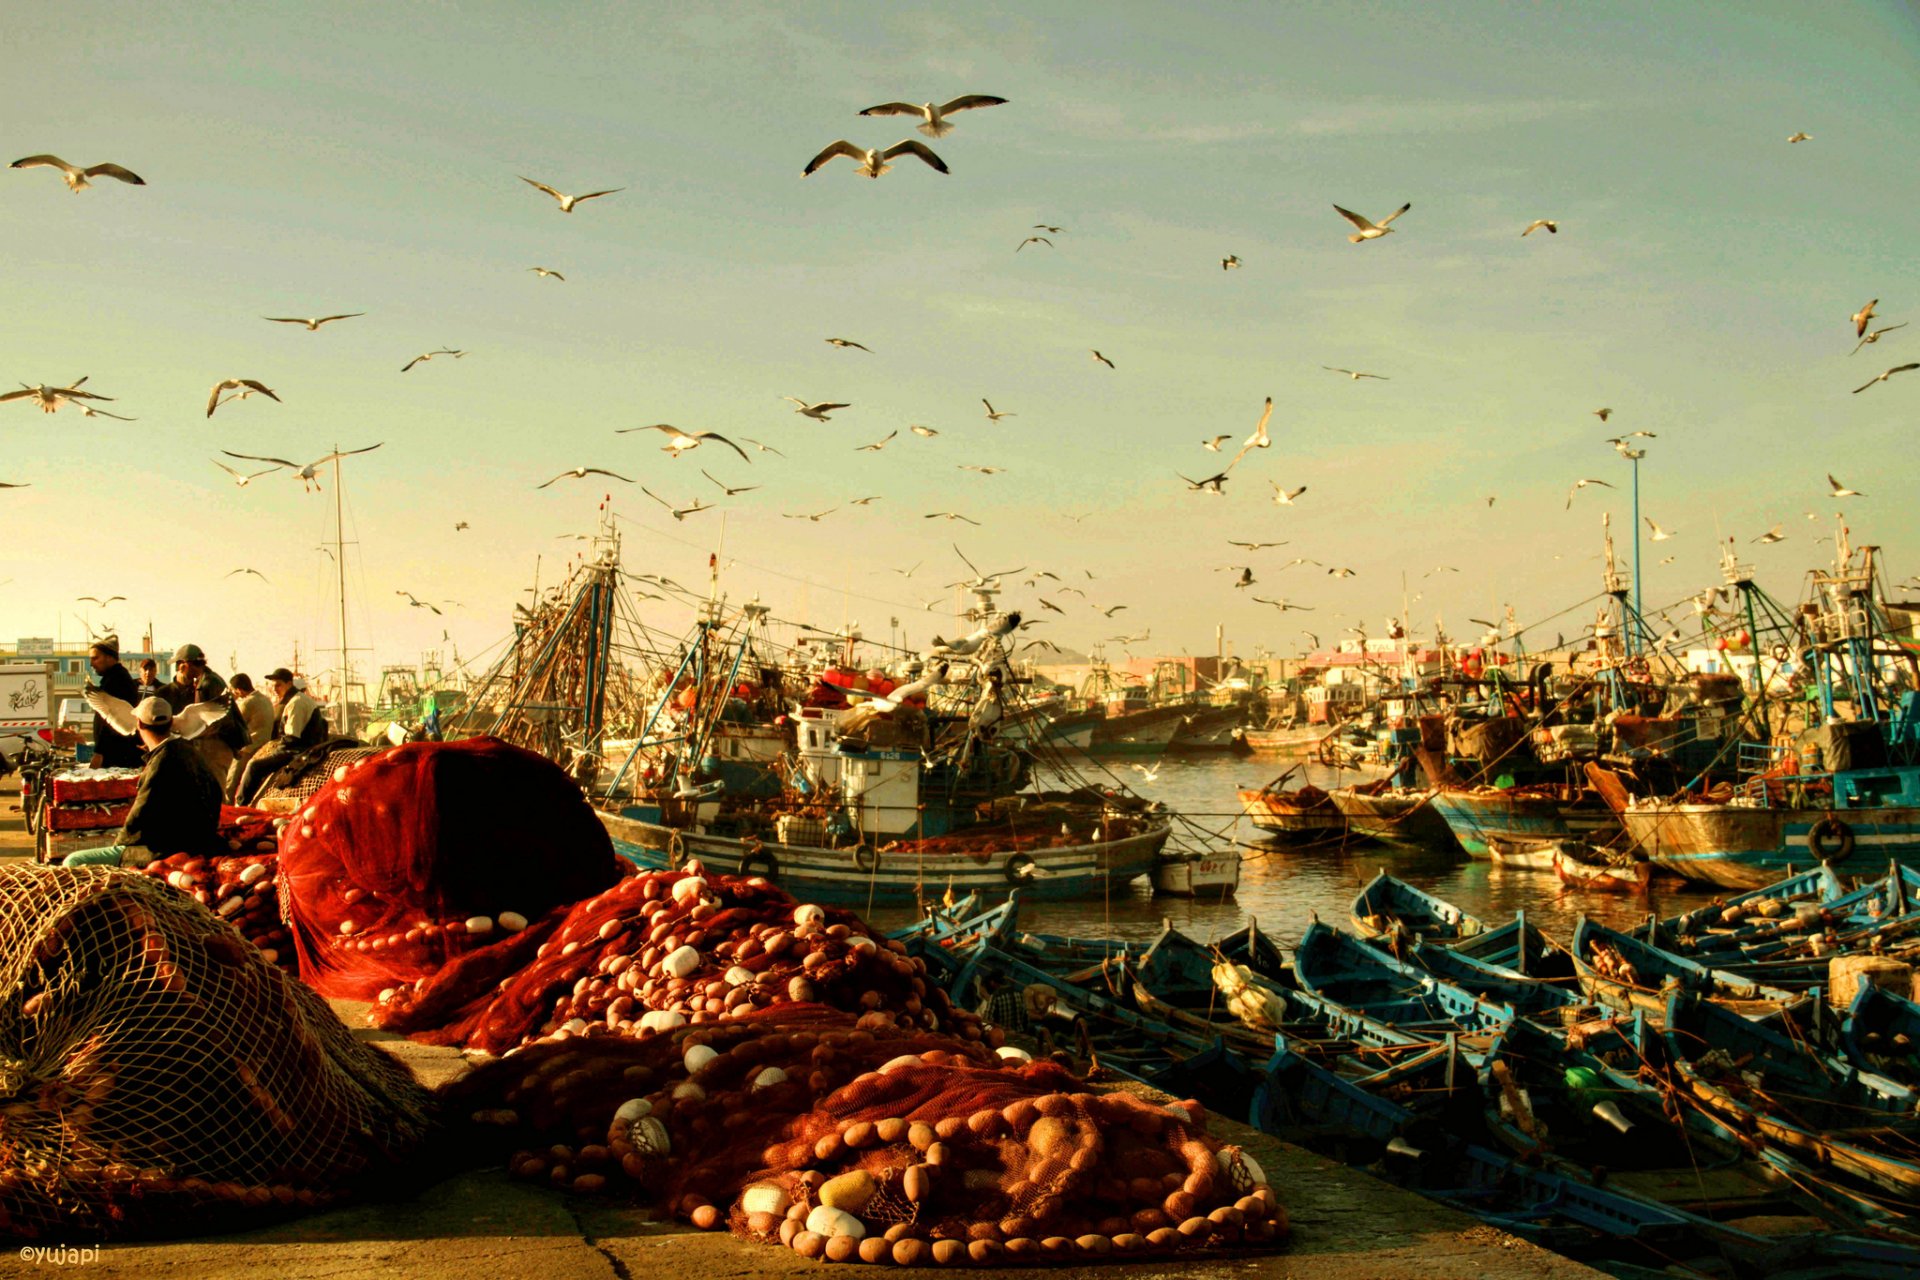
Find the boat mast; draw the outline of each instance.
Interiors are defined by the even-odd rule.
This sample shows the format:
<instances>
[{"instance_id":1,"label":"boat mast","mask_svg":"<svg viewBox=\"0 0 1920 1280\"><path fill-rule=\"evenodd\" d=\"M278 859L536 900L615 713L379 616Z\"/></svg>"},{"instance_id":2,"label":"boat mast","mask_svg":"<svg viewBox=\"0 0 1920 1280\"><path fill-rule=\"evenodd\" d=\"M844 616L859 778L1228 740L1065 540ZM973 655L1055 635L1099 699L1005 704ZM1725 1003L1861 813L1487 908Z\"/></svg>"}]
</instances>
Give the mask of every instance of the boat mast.
<instances>
[{"instance_id":1,"label":"boat mast","mask_svg":"<svg viewBox=\"0 0 1920 1280\"><path fill-rule=\"evenodd\" d=\"M335 560L337 579L338 628L340 661L339 691L341 722L339 732L352 732L352 717L349 699L349 655L344 546L342 478L342 459L337 441L334 447L334 474L336 517Z\"/></svg>"}]
</instances>

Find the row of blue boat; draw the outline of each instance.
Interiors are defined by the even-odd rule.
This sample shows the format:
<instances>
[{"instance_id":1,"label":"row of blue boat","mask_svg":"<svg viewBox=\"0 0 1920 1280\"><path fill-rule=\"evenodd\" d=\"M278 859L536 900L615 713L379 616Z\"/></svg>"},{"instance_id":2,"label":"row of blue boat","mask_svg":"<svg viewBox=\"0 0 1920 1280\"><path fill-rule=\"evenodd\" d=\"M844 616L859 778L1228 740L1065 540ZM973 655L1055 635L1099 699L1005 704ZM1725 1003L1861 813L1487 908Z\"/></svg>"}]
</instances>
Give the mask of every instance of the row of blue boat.
<instances>
[{"instance_id":1,"label":"row of blue boat","mask_svg":"<svg viewBox=\"0 0 1920 1280\"><path fill-rule=\"evenodd\" d=\"M1256 925L1204 944L1167 925L1151 943L1037 934L1021 928L1019 893L993 906L968 898L898 932L958 1003L984 1008L1036 1053L1049 1053L1096 1078L1136 1080L1337 1157L1622 1276L1687 1274L1787 1278L1920 1276L1920 1013L1903 978L1906 959L1920 959L1920 874L1894 864L1883 877L1848 883L1827 867L1624 932L1581 919L1567 943L1545 935L1522 914L1494 925L1382 872L1355 896L1350 929L1312 920L1296 944L1284 947ZM1843 1007L1830 999L1830 974L1872 970Z\"/></svg>"}]
</instances>

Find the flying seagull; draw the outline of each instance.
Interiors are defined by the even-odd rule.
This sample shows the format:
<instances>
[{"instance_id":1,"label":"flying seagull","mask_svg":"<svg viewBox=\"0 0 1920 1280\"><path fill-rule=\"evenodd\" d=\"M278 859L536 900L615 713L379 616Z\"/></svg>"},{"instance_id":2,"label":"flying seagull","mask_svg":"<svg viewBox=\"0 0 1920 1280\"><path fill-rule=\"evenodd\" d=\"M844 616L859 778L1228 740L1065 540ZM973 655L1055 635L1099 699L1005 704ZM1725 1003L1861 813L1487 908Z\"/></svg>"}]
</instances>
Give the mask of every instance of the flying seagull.
<instances>
[{"instance_id":1,"label":"flying seagull","mask_svg":"<svg viewBox=\"0 0 1920 1280\"><path fill-rule=\"evenodd\" d=\"M1851 489L1844 486L1832 475L1828 473L1827 477L1830 487L1830 497L1839 498L1854 496L1868 496L1863 493Z\"/></svg>"},{"instance_id":2,"label":"flying seagull","mask_svg":"<svg viewBox=\"0 0 1920 1280\"><path fill-rule=\"evenodd\" d=\"M1306 492L1307 486L1303 485L1292 490L1286 490L1276 483L1270 481L1274 489L1274 502L1278 505L1292 505L1295 499Z\"/></svg>"},{"instance_id":3,"label":"flying seagull","mask_svg":"<svg viewBox=\"0 0 1920 1280\"><path fill-rule=\"evenodd\" d=\"M925 144L911 139L904 140L884 149L865 149L841 138L830 144L812 159L803 170L803 178L809 176L835 157L846 156L858 162L856 171L859 175L876 179L893 167L887 162L903 154L912 154L943 175L950 172L944 161Z\"/></svg>"},{"instance_id":4,"label":"flying seagull","mask_svg":"<svg viewBox=\"0 0 1920 1280\"><path fill-rule=\"evenodd\" d=\"M196 738L228 714L231 708L225 701L207 701L189 705L173 715L171 722L172 732L177 736L188 739ZM117 731L131 737L137 733L138 722L133 705L96 687L88 687L82 690L88 703L98 715Z\"/></svg>"},{"instance_id":5,"label":"flying seagull","mask_svg":"<svg viewBox=\"0 0 1920 1280\"><path fill-rule=\"evenodd\" d=\"M55 413L62 402L75 403L84 399L110 402L114 399L77 389L88 379L83 377L66 387L54 387L43 384L31 386L22 383L22 389L0 394L0 402L31 397L36 398L43 413Z\"/></svg>"},{"instance_id":6,"label":"flying seagull","mask_svg":"<svg viewBox=\"0 0 1920 1280\"><path fill-rule=\"evenodd\" d=\"M1557 222L1547 219L1536 219L1529 224L1521 234L1523 238L1535 230L1543 227L1551 234L1557 234Z\"/></svg>"},{"instance_id":7,"label":"flying seagull","mask_svg":"<svg viewBox=\"0 0 1920 1280\"><path fill-rule=\"evenodd\" d=\"M213 463L232 478L238 486L244 487L253 480L283 468L279 466L271 467L258 471L244 474L214 459Z\"/></svg>"},{"instance_id":8,"label":"flying seagull","mask_svg":"<svg viewBox=\"0 0 1920 1280\"><path fill-rule=\"evenodd\" d=\"M1349 241L1356 244L1366 240L1376 239L1390 233L1392 229L1389 224L1411 208L1410 201L1376 224L1351 211L1337 205L1333 206L1338 213L1357 228L1356 233L1348 236Z\"/></svg>"},{"instance_id":9,"label":"flying seagull","mask_svg":"<svg viewBox=\"0 0 1920 1280\"><path fill-rule=\"evenodd\" d=\"M1379 380L1391 380L1387 376L1329 366L1321 366L1326 370L1344 374L1349 376L1350 380L1357 381L1363 378L1369 378Z\"/></svg>"},{"instance_id":10,"label":"flying seagull","mask_svg":"<svg viewBox=\"0 0 1920 1280\"><path fill-rule=\"evenodd\" d=\"M1248 566L1226 566L1227 571L1238 570L1240 574L1233 584L1236 589L1245 588L1254 585L1255 581L1252 568Z\"/></svg>"},{"instance_id":11,"label":"flying seagull","mask_svg":"<svg viewBox=\"0 0 1920 1280\"><path fill-rule=\"evenodd\" d=\"M543 489L564 478L584 478L589 475L602 475L629 483L633 483L629 478L610 471L594 467L577 467L566 471L535 487Z\"/></svg>"},{"instance_id":12,"label":"flying seagull","mask_svg":"<svg viewBox=\"0 0 1920 1280\"><path fill-rule=\"evenodd\" d=\"M1566 503L1566 509L1570 509L1573 496L1582 489L1591 485L1597 485L1605 487L1615 487L1603 480L1583 478L1575 482L1569 491Z\"/></svg>"},{"instance_id":13,"label":"flying seagull","mask_svg":"<svg viewBox=\"0 0 1920 1280\"><path fill-rule=\"evenodd\" d=\"M1001 473L1004 468L989 465L969 464L959 464L958 469L966 470L989 476Z\"/></svg>"},{"instance_id":14,"label":"flying seagull","mask_svg":"<svg viewBox=\"0 0 1920 1280\"><path fill-rule=\"evenodd\" d=\"M1236 255L1230 254L1221 259L1221 266L1223 271L1238 268L1242 265L1241 261Z\"/></svg>"},{"instance_id":15,"label":"flying seagull","mask_svg":"<svg viewBox=\"0 0 1920 1280\"><path fill-rule=\"evenodd\" d=\"M1091 351L1092 358L1096 361L1105 365L1110 369L1115 369L1116 367L1110 359L1104 356L1099 350L1095 349Z\"/></svg>"},{"instance_id":16,"label":"flying seagull","mask_svg":"<svg viewBox=\"0 0 1920 1280\"><path fill-rule=\"evenodd\" d=\"M544 184L522 176L521 180L554 198L559 204L560 212L569 214L573 212L576 205L583 201L602 197L625 189L619 188L596 191L580 195L566 195Z\"/></svg>"},{"instance_id":17,"label":"flying seagull","mask_svg":"<svg viewBox=\"0 0 1920 1280\"><path fill-rule=\"evenodd\" d=\"M887 436L878 441L857 447L855 451L868 451L877 452L881 450L898 435L897 429L889 432Z\"/></svg>"},{"instance_id":18,"label":"flying seagull","mask_svg":"<svg viewBox=\"0 0 1920 1280\"><path fill-rule=\"evenodd\" d=\"M1787 540L1782 530L1782 525L1776 524L1766 533L1753 540L1757 544L1770 545Z\"/></svg>"},{"instance_id":19,"label":"flying seagull","mask_svg":"<svg viewBox=\"0 0 1920 1280\"><path fill-rule=\"evenodd\" d=\"M1064 228L1059 226L1044 224L1034 224L1032 229L1039 230L1043 230L1051 234L1059 234L1063 232Z\"/></svg>"},{"instance_id":20,"label":"flying seagull","mask_svg":"<svg viewBox=\"0 0 1920 1280\"><path fill-rule=\"evenodd\" d=\"M704 440L715 440L734 450L744 461L751 462L746 452L731 440L715 432L709 431L689 433L669 424L654 424L649 426L618 429L615 434L629 433L641 430L654 430L666 433L670 439L661 449L676 458L682 453L698 447Z\"/></svg>"},{"instance_id":21,"label":"flying seagull","mask_svg":"<svg viewBox=\"0 0 1920 1280\"><path fill-rule=\"evenodd\" d=\"M1201 442L1205 449L1212 452L1219 452L1221 444L1231 438L1230 433L1223 433Z\"/></svg>"},{"instance_id":22,"label":"flying seagull","mask_svg":"<svg viewBox=\"0 0 1920 1280\"><path fill-rule=\"evenodd\" d=\"M456 532L470 529L470 524L465 521L460 521L455 523L454 530Z\"/></svg>"},{"instance_id":23,"label":"flying seagull","mask_svg":"<svg viewBox=\"0 0 1920 1280\"><path fill-rule=\"evenodd\" d=\"M244 574L251 575L258 578L264 583L268 581L263 573L253 568L238 568L228 572L225 577L229 578Z\"/></svg>"},{"instance_id":24,"label":"flying seagull","mask_svg":"<svg viewBox=\"0 0 1920 1280\"><path fill-rule=\"evenodd\" d=\"M955 98L943 104L895 102L879 104L858 112L864 117L902 115L919 116L924 121L916 128L924 135L937 138L950 133L955 126L945 118L962 111L1006 104L1006 99L990 95L972 94Z\"/></svg>"},{"instance_id":25,"label":"flying seagull","mask_svg":"<svg viewBox=\"0 0 1920 1280\"><path fill-rule=\"evenodd\" d=\"M320 327L328 323L348 318L356 318L366 313L343 313L313 318L279 317L261 317L271 322L303 325L310 332L318 331Z\"/></svg>"},{"instance_id":26,"label":"flying seagull","mask_svg":"<svg viewBox=\"0 0 1920 1280\"><path fill-rule=\"evenodd\" d=\"M839 508L828 509L816 514L797 514L783 513L784 518L808 520L814 522L819 522L825 515L830 514Z\"/></svg>"},{"instance_id":27,"label":"flying seagull","mask_svg":"<svg viewBox=\"0 0 1920 1280\"><path fill-rule=\"evenodd\" d=\"M772 453L778 456L785 457L784 452L748 437L741 437L742 441L753 446L758 452Z\"/></svg>"},{"instance_id":28,"label":"flying seagull","mask_svg":"<svg viewBox=\"0 0 1920 1280\"><path fill-rule=\"evenodd\" d=\"M1190 490L1198 492L1207 492L1217 496L1224 496L1224 484L1229 477L1224 471L1197 481L1177 472L1176 474L1188 485Z\"/></svg>"},{"instance_id":29,"label":"flying seagull","mask_svg":"<svg viewBox=\"0 0 1920 1280\"><path fill-rule=\"evenodd\" d=\"M1811 140L1812 135L1802 132L1797 131L1789 136L1787 140L1789 144L1794 144L1806 141Z\"/></svg>"},{"instance_id":30,"label":"flying seagull","mask_svg":"<svg viewBox=\"0 0 1920 1280\"><path fill-rule=\"evenodd\" d=\"M437 355L449 355L457 359L463 358L467 351L444 348L433 351L423 353L415 357L401 368L403 373L411 370L415 365L432 360Z\"/></svg>"},{"instance_id":31,"label":"flying seagull","mask_svg":"<svg viewBox=\"0 0 1920 1280\"><path fill-rule=\"evenodd\" d=\"M543 278L552 278L564 282L566 277L557 271L540 266L534 266L527 269Z\"/></svg>"},{"instance_id":32,"label":"flying seagull","mask_svg":"<svg viewBox=\"0 0 1920 1280\"><path fill-rule=\"evenodd\" d=\"M883 495L872 495L849 500L849 505L865 506L870 505L873 501L880 500Z\"/></svg>"},{"instance_id":33,"label":"flying seagull","mask_svg":"<svg viewBox=\"0 0 1920 1280\"><path fill-rule=\"evenodd\" d=\"M830 411L851 407L849 403L821 402L812 404L790 396L780 397L800 407L795 412L821 422L830 421L829 415Z\"/></svg>"},{"instance_id":34,"label":"flying seagull","mask_svg":"<svg viewBox=\"0 0 1920 1280\"><path fill-rule=\"evenodd\" d=\"M1862 347L1875 343L1885 334L1903 327L1907 327L1908 322L1881 327L1861 335L1856 347L1849 354L1856 354Z\"/></svg>"},{"instance_id":35,"label":"flying seagull","mask_svg":"<svg viewBox=\"0 0 1920 1280\"><path fill-rule=\"evenodd\" d=\"M1607 422L1613 412L1612 408L1603 408L1592 411L1593 415L1599 417L1603 423Z\"/></svg>"},{"instance_id":36,"label":"flying seagull","mask_svg":"<svg viewBox=\"0 0 1920 1280\"><path fill-rule=\"evenodd\" d=\"M710 509L712 505L696 499L690 507L678 508L642 485L641 491L666 508L676 521L683 521L686 515Z\"/></svg>"},{"instance_id":37,"label":"flying seagull","mask_svg":"<svg viewBox=\"0 0 1920 1280\"><path fill-rule=\"evenodd\" d=\"M1863 336L1879 299L1875 298L1850 317L1856 329L1856 337Z\"/></svg>"},{"instance_id":38,"label":"flying seagull","mask_svg":"<svg viewBox=\"0 0 1920 1280\"><path fill-rule=\"evenodd\" d=\"M850 348L858 349L871 354L871 349L856 341L835 337L830 337L823 340L829 344L843 349Z\"/></svg>"},{"instance_id":39,"label":"flying seagull","mask_svg":"<svg viewBox=\"0 0 1920 1280\"><path fill-rule=\"evenodd\" d=\"M1356 571L1346 567L1329 567L1326 571L1329 576L1334 576L1342 579L1356 576Z\"/></svg>"},{"instance_id":40,"label":"flying seagull","mask_svg":"<svg viewBox=\"0 0 1920 1280\"><path fill-rule=\"evenodd\" d=\"M1268 548L1289 545L1283 541L1262 542L1258 541L1240 541L1228 540L1230 545L1253 551Z\"/></svg>"},{"instance_id":41,"label":"flying seagull","mask_svg":"<svg viewBox=\"0 0 1920 1280\"><path fill-rule=\"evenodd\" d=\"M910 424L910 430L915 434L925 438L929 438L939 435L938 431L932 428L916 424Z\"/></svg>"},{"instance_id":42,"label":"flying seagull","mask_svg":"<svg viewBox=\"0 0 1920 1280\"><path fill-rule=\"evenodd\" d=\"M100 607L105 608L113 603L126 601L127 597L115 595L104 600L90 596L76 598L80 602L88 602L93 603Z\"/></svg>"},{"instance_id":43,"label":"flying seagull","mask_svg":"<svg viewBox=\"0 0 1920 1280\"><path fill-rule=\"evenodd\" d=\"M1885 382L1895 373L1920 369L1920 363L1909 363L1899 366L1895 366L1868 380L1868 382L1859 387L1854 389L1854 394L1858 394L1878 382Z\"/></svg>"},{"instance_id":44,"label":"flying seagull","mask_svg":"<svg viewBox=\"0 0 1920 1280\"><path fill-rule=\"evenodd\" d=\"M205 415L210 418L220 404L225 403L222 397L222 392L230 390L239 390L240 396L231 398L244 398L255 391L279 403L280 398L269 388L257 380L244 378L227 378L216 384L210 395Z\"/></svg>"},{"instance_id":45,"label":"flying seagull","mask_svg":"<svg viewBox=\"0 0 1920 1280\"><path fill-rule=\"evenodd\" d=\"M1050 239L1044 236L1035 235L1026 238L1016 246L1016 253L1020 252L1027 244L1036 243L1040 243L1045 244L1049 247L1055 247Z\"/></svg>"},{"instance_id":46,"label":"flying seagull","mask_svg":"<svg viewBox=\"0 0 1920 1280\"><path fill-rule=\"evenodd\" d=\"M1644 517L1645 521L1651 530L1651 540L1656 542L1666 540L1675 535L1675 531L1664 529L1660 526L1650 517Z\"/></svg>"},{"instance_id":47,"label":"flying seagull","mask_svg":"<svg viewBox=\"0 0 1920 1280\"><path fill-rule=\"evenodd\" d=\"M428 609L436 615L442 615L442 611L429 602L420 600L407 591L403 590L396 590L396 595L406 598L411 607Z\"/></svg>"},{"instance_id":48,"label":"flying seagull","mask_svg":"<svg viewBox=\"0 0 1920 1280\"><path fill-rule=\"evenodd\" d=\"M228 456L244 460L274 463L279 467L291 470L309 491L318 488L317 477L318 469L328 463L347 457L372 451L382 446L384 441L374 445L352 450L335 451L304 465L284 459L264 456L238 454L231 451L221 450Z\"/></svg>"},{"instance_id":49,"label":"flying seagull","mask_svg":"<svg viewBox=\"0 0 1920 1280\"><path fill-rule=\"evenodd\" d=\"M1271 442L1268 432L1268 427L1273 409L1273 399L1269 395L1265 401L1263 411L1254 431L1247 439L1226 468L1229 472L1253 448L1268 448Z\"/></svg>"},{"instance_id":50,"label":"flying seagull","mask_svg":"<svg viewBox=\"0 0 1920 1280\"><path fill-rule=\"evenodd\" d=\"M1284 599L1270 599L1259 597L1252 597L1256 602L1275 607L1283 611L1295 610L1302 611L1315 611L1310 607L1296 605Z\"/></svg>"},{"instance_id":51,"label":"flying seagull","mask_svg":"<svg viewBox=\"0 0 1920 1280\"><path fill-rule=\"evenodd\" d=\"M702 469L701 474L721 488L728 497L757 489L764 486L758 485L734 487L726 484Z\"/></svg>"},{"instance_id":52,"label":"flying seagull","mask_svg":"<svg viewBox=\"0 0 1920 1280\"><path fill-rule=\"evenodd\" d=\"M989 421L996 422L1007 416L1018 416L1011 412L995 410L989 401L983 398L982 402L986 409L986 415Z\"/></svg>"},{"instance_id":53,"label":"flying seagull","mask_svg":"<svg viewBox=\"0 0 1920 1280\"><path fill-rule=\"evenodd\" d=\"M110 177L132 185L145 185L144 179L118 164L104 163L84 168L70 164L50 153L26 157L15 161L8 167L16 169L39 167L52 167L61 171L66 184L74 194L91 185L88 179L96 177Z\"/></svg>"},{"instance_id":54,"label":"flying seagull","mask_svg":"<svg viewBox=\"0 0 1920 1280\"><path fill-rule=\"evenodd\" d=\"M928 519L943 518L949 521L959 520L977 526L981 523L961 514L943 511L925 514L923 518Z\"/></svg>"},{"instance_id":55,"label":"flying seagull","mask_svg":"<svg viewBox=\"0 0 1920 1280\"><path fill-rule=\"evenodd\" d=\"M33 486L29 483L0 482L0 489L14 489Z\"/></svg>"}]
</instances>

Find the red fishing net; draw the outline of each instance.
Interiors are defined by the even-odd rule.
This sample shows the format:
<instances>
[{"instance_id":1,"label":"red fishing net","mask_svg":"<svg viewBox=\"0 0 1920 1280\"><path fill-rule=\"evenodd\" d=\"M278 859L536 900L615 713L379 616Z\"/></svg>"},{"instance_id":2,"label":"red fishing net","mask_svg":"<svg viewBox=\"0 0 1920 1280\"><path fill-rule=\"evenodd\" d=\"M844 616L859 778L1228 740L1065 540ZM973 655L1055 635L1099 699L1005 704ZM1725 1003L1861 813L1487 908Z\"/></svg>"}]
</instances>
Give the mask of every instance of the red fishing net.
<instances>
[{"instance_id":1,"label":"red fishing net","mask_svg":"<svg viewBox=\"0 0 1920 1280\"><path fill-rule=\"evenodd\" d=\"M121 869L10 867L0 871L0 1233L27 1239L88 1240L144 1233L201 1234L332 1201L382 1181L416 1150L428 1131L431 1099L396 1061L357 1041L318 997L272 965L206 909L148 876Z\"/></svg>"},{"instance_id":2,"label":"red fishing net","mask_svg":"<svg viewBox=\"0 0 1920 1280\"><path fill-rule=\"evenodd\" d=\"M603 890L621 876L623 865L577 785L548 760L493 738L477 738L455 742L409 744L336 768L330 781L289 817L281 836L279 884L303 979L328 996L365 999L433 973L449 960L490 945L562 904L571 904Z\"/></svg>"}]
</instances>

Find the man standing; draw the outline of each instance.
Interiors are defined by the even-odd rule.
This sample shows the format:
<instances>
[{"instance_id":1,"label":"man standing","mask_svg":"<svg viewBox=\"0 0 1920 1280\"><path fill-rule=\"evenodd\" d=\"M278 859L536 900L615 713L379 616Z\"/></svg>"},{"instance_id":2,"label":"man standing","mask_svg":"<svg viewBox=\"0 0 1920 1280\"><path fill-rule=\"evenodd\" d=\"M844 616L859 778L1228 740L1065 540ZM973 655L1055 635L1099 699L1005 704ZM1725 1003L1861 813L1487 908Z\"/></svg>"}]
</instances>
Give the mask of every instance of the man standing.
<instances>
[{"instance_id":1,"label":"man standing","mask_svg":"<svg viewBox=\"0 0 1920 1280\"><path fill-rule=\"evenodd\" d=\"M142 660L140 664L140 677L136 687L139 701L157 695L163 686L158 678L156 660L150 657Z\"/></svg>"},{"instance_id":2,"label":"man standing","mask_svg":"<svg viewBox=\"0 0 1920 1280\"><path fill-rule=\"evenodd\" d=\"M90 648L89 661L102 691L131 705L142 701L132 676L120 661L117 637L107 636L93 642ZM104 717L97 713L93 717L93 745L92 768L133 768L141 766L140 740L115 731Z\"/></svg>"},{"instance_id":3,"label":"man standing","mask_svg":"<svg viewBox=\"0 0 1920 1280\"><path fill-rule=\"evenodd\" d=\"M236 795L245 764L271 738L275 717L273 702L263 693L255 689L250 677L244 673L236 673L230 682L235 708L247 729L247 743L237 750L227 778L228 791Z\"/></svg>"},{"instance_id":4,"label":"man standing","mask_svg":"<svg viewBox=\"0 0 1920 1280\"><path fill-rule=\"evenodd\" d=\"M218 700L228 689L223 677L209 670L204 653L199 646L189 643L178 647L173 656L174 676L172 681L160 689L158 696L168 702L174 714L178 714L194 703Z\"/></svg>"},{"instance_id":5,"label":"man standing","mask_svg":"<svg viewBox=\"0 0 1920 1280\"><path fill-rule=\"evenodd\" d=\"M269 673L267 677L274 696L276 710L271 739L258 749L243 771L234 803L248 805L270 776L300 753L326 739L328 732L326 716L314 700L295 687L294 676L282 666Z\"/></svg>"},{"instance_id":6,"label":"man standing","mask_svg":"<svg viewBox=\"0 0 1920 1280\"><path fill-rule=\"evenodd\" d=\"M171 707L160 697L149 697L134 709L139 741L146 751L146 763L136 796L115 845L74 852L65 859L65 865L114 864L141 866L154 859L176 853L213 854L227 851L217 831L223 794L220 781L207 766L191 742L173 735Z\"/></svg>"}]
</instances>

